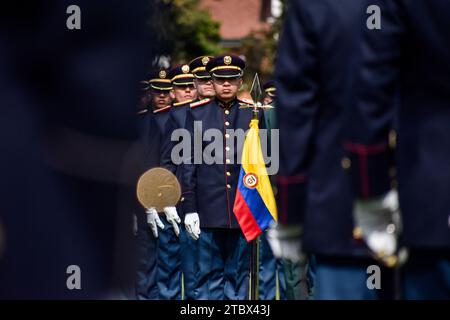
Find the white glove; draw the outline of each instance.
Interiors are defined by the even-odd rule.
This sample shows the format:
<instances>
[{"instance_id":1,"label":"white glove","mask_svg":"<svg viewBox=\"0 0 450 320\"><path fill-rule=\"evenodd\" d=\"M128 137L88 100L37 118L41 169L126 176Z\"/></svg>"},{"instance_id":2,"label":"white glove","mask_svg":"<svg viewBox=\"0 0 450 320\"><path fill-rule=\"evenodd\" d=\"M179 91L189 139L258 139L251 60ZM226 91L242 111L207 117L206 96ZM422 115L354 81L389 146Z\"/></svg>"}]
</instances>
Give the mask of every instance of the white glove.
<instances>
[{"instance_id":1,"label":"white glove","mask_svg":"<svg viewBox=\"0 0 450 320\"><path fill-rule=\"evenodd\" d=\"M188 233L194 240L198 240L201 232L200 229L200 222L199 217L197 213L188 213L185 215L185 219L184 221L186 229Z\"/></svg>"},{"instance_id":2,"label":"white glove","mask_svg":"<svg viewBox=\"0 0 450 320\"><path fill-rule=\"evenodd\" d=\"M158 238L158 227L162 229L164 229L164 225L160 219L160 218L155 208L149 208L145 210L147 215L147 223L150 227L153 234L155 238Z\"/></svg>"},{"instance_id":3,"label":"white glove","mask_svg":"<svg viewBox=\"0 0 450 320\"><path fill-rule=\"evenodd\" d=\"M289 260L295 263L299 262L301 263L305 263L305 258L302 253L301 242L301 229L299 226L287 225L281 225L274 222L267 231L267 240L272 250L273 254L276 258Z\"/></svg>"},{"instance_id":4,"label":"white glove","mask_svg":"<svg viewBox=\"0 0 450 320\"><path fill-rule=\"evenodd\" d=\"M375 253L377 257L383 260L395 254L398 246L397 239L401 229L401 222L398 198L398 194L396 190L392 190L380 198L364 200L360 199L355 202L354 211L354 218L357 229L357 233L360 233L365 242L371 251Z\"/></svg>"},{"instance_id":5,"label":"white glove","mask_svg":"<svg viewBox=\"0 0 450 320\"><path fill-rule=\"evenodd\" d=\"M172 224L174 231L177 236L179 236L180 230L178 224L181 223L181 220L179 216L175 207L165 207L164 210L165 216L166 214L166 219L168 223Z\"/></svg>"}]
</instances>

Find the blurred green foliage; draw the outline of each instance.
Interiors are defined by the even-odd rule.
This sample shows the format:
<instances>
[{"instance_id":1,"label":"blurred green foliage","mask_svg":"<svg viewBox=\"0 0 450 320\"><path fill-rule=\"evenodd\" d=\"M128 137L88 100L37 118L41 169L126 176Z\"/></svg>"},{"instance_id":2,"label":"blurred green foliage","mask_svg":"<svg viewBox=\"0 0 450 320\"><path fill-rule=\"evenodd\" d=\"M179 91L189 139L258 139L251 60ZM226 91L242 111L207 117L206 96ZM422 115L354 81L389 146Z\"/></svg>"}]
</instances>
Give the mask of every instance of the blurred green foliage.
<instances>
[{"instance_id":1,"label":"blurred green foliage","mask_svg":"<svg viewBox=\"0 0 450 320\"><path fill-rule=\"evenodd\" d=\"M272 76L274 70L279 37L281 32L282 26L288 0L281 0L283 7L281 16L275 19L267 33L263 34L264 35L254 33L243 39L241 48L240 50L247 60L246 67L245 83L251 84L255 73L258 72L262 82L263 83L269 80Z\"/></svg>"},{"instance_id":2,"label":"blurred green foliage","mask_svg":"<svg viewBox=\"0 0 450 320\"><path fill-rule=\"evenodd\" d=\"M263 33L254 33L245 38L235 47L221 47L220 42L220 22L214 21L208 11L200 9L200 0L149 0L150 11L149 20L153 30L159 30L158 34L152 35L152 40L162 56L170 56L172 64L187 62L200 55L217 55L223 53L237 53L246 57L246 71L244 75L244 90L249 90L255 73L258 72L263 83L272 77L274 67L278 40L288 0L281 0L283 6L282 15L272 22L267 32Z\"/></svg>"},{"instance_id":3,"label":"blurred green foliage","mask_svg":"<svg viewBox=\"0 0 450 320\"><path fill-rule=\"evenodd\" d=\"M150 2L150 15L149 22L155 29L160 30L153 38L159 50L161 55L170 56L173 63L187 62L191 59L198 56L207 54L216 55L220 53L221 49L219 44L220 40L220 32L219 34L220 23L213 20L211 16L207 11L200 9L199 4L200 0L154 0Z\"/></svg>"}]
</instances>

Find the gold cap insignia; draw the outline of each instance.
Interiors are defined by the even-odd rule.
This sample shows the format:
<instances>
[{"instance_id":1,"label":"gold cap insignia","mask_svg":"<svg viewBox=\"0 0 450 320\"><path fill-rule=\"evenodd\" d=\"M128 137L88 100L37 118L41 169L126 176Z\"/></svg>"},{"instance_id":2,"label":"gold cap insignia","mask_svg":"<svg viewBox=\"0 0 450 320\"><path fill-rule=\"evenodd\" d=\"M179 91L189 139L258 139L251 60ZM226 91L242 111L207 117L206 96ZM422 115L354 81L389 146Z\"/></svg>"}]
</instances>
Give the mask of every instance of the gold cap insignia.
<instances>
[{"instance_id":1,"label":"gold cap insignia","mask_svg":"<svg viewBox=\"0 0 450 320\"><path fill-rule=\"evenodd\" d=\"M165 70L161 70L159 73L159 77L162 79L165 79L167 75Z\"/></svg>"},{"instance_id":2,"label":"gold cap insignia","mask_svg":"<svg viewBox=\"0 0 450 320\"><path fill-rule=\"evenodd\" d=\"M223 60L225 61L223 62L227 65L230 65L232 61L232 58L229 56L225 56Z\"/></svg>"},{"instance_id":3,"label":"gold cap insignia","mask_svg":"<svg viewBox=\"0 0 450 320\"><path fill-rule=\"evenodd\" d=\"M209 60L209 57L206 57L206 56L202 58L202 64L205 65L209 62L210 58Z\"/></svg>"},{"instance_id":4,"label":"gold cap insignia","mask_svg":"<svg viewBox=\"0 0 450 320\"><path fill-rule=\"evenodd\" d=\"M181 69L183 73L187 74L188 72L189 74L189 70L190 70L188 65L183 65Z\"/></svg>"}]
</instances>

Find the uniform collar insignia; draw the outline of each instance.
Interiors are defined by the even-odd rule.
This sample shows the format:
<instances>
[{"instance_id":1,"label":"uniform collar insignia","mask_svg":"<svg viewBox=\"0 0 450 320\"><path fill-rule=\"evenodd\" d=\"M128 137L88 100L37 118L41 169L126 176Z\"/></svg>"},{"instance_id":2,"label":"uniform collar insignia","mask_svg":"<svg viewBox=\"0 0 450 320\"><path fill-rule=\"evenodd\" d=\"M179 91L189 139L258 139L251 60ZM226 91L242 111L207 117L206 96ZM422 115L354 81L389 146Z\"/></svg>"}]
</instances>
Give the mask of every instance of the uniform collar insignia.
<instances>
[{"instance_id":1,"label":"uniform collar insignia","mask_svg":"<svg viewBox=\"0 0 450 320\"><path fill-rule=\"evenodd\" d=\"M217 98L217 102L220 107L225 108L230 108L237 102L237 98L236 98L229 102L225 102Z\"/></svg>"}]
</instances>

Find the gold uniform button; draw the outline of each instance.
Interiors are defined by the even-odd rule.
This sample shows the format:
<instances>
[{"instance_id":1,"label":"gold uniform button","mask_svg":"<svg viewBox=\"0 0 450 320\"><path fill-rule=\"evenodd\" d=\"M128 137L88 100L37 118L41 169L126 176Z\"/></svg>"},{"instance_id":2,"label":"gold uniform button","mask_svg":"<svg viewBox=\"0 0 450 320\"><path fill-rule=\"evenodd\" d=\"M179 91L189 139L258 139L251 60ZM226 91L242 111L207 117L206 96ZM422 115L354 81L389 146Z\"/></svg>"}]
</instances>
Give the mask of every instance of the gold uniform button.
<instances>
[{"instance_id":1,"label":"gold uniform button","mask_svg":"<svg viewBox=\"0 0 450 320\"><path fill-rule=\"evenodd\" d=\"M229 113L229 110L225 110L225 114L228 115L229 115L230 111Z\"/></svg>"},{"instance_id":2,"label":"gold uniform button","mask_svg":"<svg viewBox=\"0 0 450 320\"><path fill-rule=\"evenodd\" d=\"M389 256L384 259L385 263L387 267L392 268L396 266L398 261L398 257L395 255L391 255L393 256Z\"/></svg>"},{"instance_id":3,"label":"gold uniform button","mask_svg":"<svg viewBox=\"0 0 450 320\"><path fill-rule=\"evenodd\" d=\"M397 144L397 134L395 130L391 130L389 133L388 140L389 146L393 149L395 149Z\"/></svg>"},{"instance_id":4,"label":"gold uniform button","mask_svg":"<svg viewBox=\"0 0 450 320\"><path fill-rule=\"evenodd\" d=\"M353 230L353 238L356 240L361 240L363 238L362 231L360 227L355 227Z\"/></svg>"},{"instance_id":5,"label":"gold uniform button","mask_svg":"<svg viewBox=\"0 0 450 320\"><path fill-rule=\"evenodd\" d=\"M343 169L348 170L351 166L351 160L349 158L345 157L341 160L341 165Z\"/></svg>"},{"instance_id":6,"label":"gold uniform button","mask_svg":"<svg viewBox=\"0 0 450 320\"><path fill-rule=\"evenodd\" d=\"M227 171L226 174L227 176L231 176L231 173ZM450 216L449 218L449 226L450 224Z\"/></svg>"},{"instance_id":7,"label":"gold uniform button","mask_svg":"<svg viewBox=\"0 0 450 320\"><path fill-rule=\"evenodd\" d=\"M231 185L227 184L227 188L230 189L231 189Z\"/></svg>"},{"instance_id":8,"label":"gold uniform button","mask_svg":"<svg viewBox=\"0 0 450 320\"><path fill-rule=\"evenodd\" d=\"M226 163L229 164L230 164L231 160L230 162L230 159L226 159Z\"/></svg>"},{"instance_id":9,"label":"gold uniform button","mask_svg":"<svg viewBox=\"0 0 450 320\"><path fill-rule=\"evenodd\" d=\"M226 146L225 150L228 151L230 151L230 147Z\"/></svg>"},{"instance_id":10,"label":"gold uniform button","mask_svg":"<svg viewBox=\"0 0 450 320\"><path fill-rule=\"evenodd\" d=\"M227 139L231 136L228 134L229 133L225 134L225 138Z\"/></svg>"},{"instance_id":11,"label":"gold uniform button","mask_svg":"<svg viewBox=\"0 0 450 320\"><path fill-rule=\"evenodd\" d=\"M230 124L227 120L225 123L226 126L229 126Z\"/></svg>"}]
</instances>

